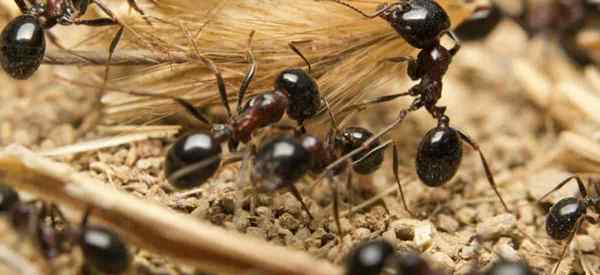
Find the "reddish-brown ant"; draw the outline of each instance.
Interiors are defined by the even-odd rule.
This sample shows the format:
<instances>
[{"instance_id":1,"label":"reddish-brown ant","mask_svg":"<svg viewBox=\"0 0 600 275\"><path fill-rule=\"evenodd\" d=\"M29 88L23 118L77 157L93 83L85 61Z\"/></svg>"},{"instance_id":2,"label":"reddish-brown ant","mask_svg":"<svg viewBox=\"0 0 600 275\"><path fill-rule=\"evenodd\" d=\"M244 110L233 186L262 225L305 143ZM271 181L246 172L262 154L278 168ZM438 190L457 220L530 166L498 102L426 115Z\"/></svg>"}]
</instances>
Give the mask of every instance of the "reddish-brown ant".
<instances>
[{"instance_id":1,"label":"reddish-brown ant","mask_svg":"<svg viewBox=\"0 0 600 275\"><path fill-rule=\"evenodd\" d=\"M177 139L175 143L169 150L166 158L165 173L170 183L179 188L187 188L197 186L203 183L217 171L221 158L221 144L227 141L231 150L235 151L239 143L248 143L256 130L273 124L281 120L285 112L299 124L300 128L304 131L303 121L315 115L320 109L321 101L316 82L306 71L299 69L283 70L276 79L273 90L256 95L243 104L244 96L255 72L256 64L254 55L249 46L248 55L251 65L242 82L238 95L237 115L232 115L227 98L224 80L215 65L209 60L202 57L216 76L221 101L226 110L228 117L227 122L220 124L212 123L190 103L184 99L168 96L182 106L197 119L211 126L211 133L196 133L185 135ZM291 43L291 48L310 66L307 60ZM146 96L165 97L165 96L142 94ZM251 34L249 41L253 38Z\"/></svg>"},{"instance_id":2,"label":"reddish-brown ant","mask_svg":"<svg viewBox=\"0 0 600 275\"><path fill-rule=\"evenodd\" d=\"M550 208L546 221L546 232L552 239L559 240L567 240L557 264L554 269L553 274L557 271L560 264L566 253L568 246L581 226L585 218L595 222L594 217L587 216L587 209L593 206L600 206L600 197L594 197L588 196L588 192L579 176L570 176L562 181L553 189L541 197L538 201L541 201L552 193L558 190L571 181L575 180L578 186L582 198L569 197L563 198L557 202Z\"/></svg>"},{"instance_id":3,"label":"reddish-brown ant","mask_svg":"<svg viewBox=\"0 0 600 275\"><path fill-rule=\"evenodd\" d=\"M367 102L371 104L388 101L400 96L411 96L416 97L408 108L401 110L396 120L381 131L368 139L362 145L331 164L326 169L331 169L362 151L367 149L380 137L399 125L409 113L424 107L438 122L438 126L427 133L420 144L416 162L417 174L422 182L430 186L440 186L452 178L456 172L462 159L462 141L466 142L478 152L489 183L507 211L510 211L498 191L488 164L478 145L463 133L449 126L449 119L445 114L446 106L436 106L442 92L442 80L454 55L460 50L460 44L457 38L449 29L451 25L449 17L443 8L433 1L429 0L412 0L398 1L387 5L372 15L368 15L356 8L340 0L328 0L348 7L368 18L380 17L388 21L401 37L405 39L411 46L420 49L416 60L411 57L392 58L391 61L408 62L408 75L413 80L421 81L410 88L408 92L390 96L384 96ZM440 40L442 35L447 35L455 41L455 45L449 49L441 45Z\"/></svg>"},{"instance_id":4,"label":"reddish-brown ant","mask_svg":"<svg viewBox=\"0 0 600 275\"><path fill-rule=\"evenodd\" d=\"M14 0L23 14L10 21L0 34L0 65L10 76L16 79L27 79L33 75L40 65L45 53L46 46L44 32L58 24L63 25L85 25L95 27L120 24L112 12L99 0L55 0L42 3L37 0ZM91 4L98 6L109 18L89 19L81 19ZM109 61L123 33L123 26L115 36L109 48ZM144 16L143 11L139 8L135 0L128 0L129 5ZM51 41L58 45L57 39L48 32Z\"/></svg>"}]
</instances>

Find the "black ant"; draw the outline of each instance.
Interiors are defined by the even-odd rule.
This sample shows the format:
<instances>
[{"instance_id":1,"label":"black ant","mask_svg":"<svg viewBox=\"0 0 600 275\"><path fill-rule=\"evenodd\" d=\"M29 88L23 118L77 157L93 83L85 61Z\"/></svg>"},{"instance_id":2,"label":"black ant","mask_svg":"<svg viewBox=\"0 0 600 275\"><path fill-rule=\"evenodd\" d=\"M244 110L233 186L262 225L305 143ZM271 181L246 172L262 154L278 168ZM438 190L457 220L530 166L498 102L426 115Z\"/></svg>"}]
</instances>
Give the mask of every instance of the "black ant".
<instances>
[{"instance_id":1,"label":"black ant","mask_svg":"<svg viewBox=\"0 0 600 275\"><path fill-rule=\"evenodd\" d=\"M239 143L248 143L256 130L273 124L281 120L284 113L297 122L302 132L305 132L303 122L316 114L321 108L321 99L316 81L305 71L301 69L290 69L282 71L276 79L273 90L253 96L242 106L244 96L255 72L256 61L250 48L247 55L251 65L242 82L238 95L237 115L232 115L227 98L227 94L224 81L220 73L211 61L202 57L214 73L216 77L221 101L226 110L228 117L227 122L222 124L211 123L204 115L197 111L193 105L184 99L166 96L143 94L143 96L166 97L174 100L183 107L198 120L211 125L211 133L196 133L185 135L177 139L173 146L169 149L165 162L165 173L170 183L179 188L188 188L197 186L203 183L214 174L219 166L221 158L221 144L227 141L231 150L235 151ZM310 72L310 65L304 56L298 51L296 47L290 44L291 48L308 64Z\"/></svg>"},{"instance_id":2,"label":"black ant","mask_svg":"<svg viewBox=\"0 0 600 275\"><path fill-rule=\"evenodd\" d=\"M546 219L546 232L553 240L568 240L564 246L559 261L554 269L553 274L557 271L560 264L566 253L568 246L581 226L584 219L595 220L594 218L586 215L589 207L600 205L600 197L589 197L586 189L581 179L577 176L570 176L562 181L554 188L539 199L540 202L549 195L561 188L569 182L574 179L577 183L582 198L569 197L563 198L554 204L550 209Z\"/></svg>"},{"instance_id":3,"label":"black ant","mask_svg":"<svg viewBox=\"0 0 600 275\"><path fill-rule=\"evenodd\" d=\"M590 56L577 46L576 41L576 36L589 20L594 18L600 14L599 6L597 2L585 0L555 0L545 1L544 3L531 5L529 1L521 0L522 12L518 15L511 15L507 14L496 4L492 2L491 6L476 10L472 16L457 27L455 31L459 38L466 41L483 39L494 30L502 18L509 18L516 22L527 34L530 38L538 34L554 34L558 37L558 42L568 57L577 64L583 66L593 63Z\"/></svg>"},{"instance_id":4,"label":"black ant","mask_svg":"<svg viewBox=\"0 0 600 275\"><path fill-rule=\"evenodd\" d=\"M10 21L0 34L0 65L11 77L21 80L30 78L39 67L44 56L46 46L44 32L58 24L63 25L85 25L95 27L120 24L111 11L99 0L54 0L41 3L36 0L14 0L23 14ZM98 6L110 18L88 19L81 19L91 4ZM123 33L123 26L112 40L109 50L109 60L112 55ZM144 16L143 11L139 8L135 0L128 0L129 5ZM48 32L52 41L58 45L56 38Z\"/></svg>"},{"instance_id":5,"label":"black ant","mask_svg":"<svg viewBox=\"0 0 600 275\"><path fill-rule=\"evenodd\" d=\"M102 226L89 225L88 222L91 209L87 209L83 217L79 229L74 229L70 227L61 210L54 204L36 200L25 202L21 201L17 192L13 188L0 184L0 212L8 212L12 226L20 232L35 232L38 243L46 258L53 258L62 253L68 252L72 244L79 244L88 266L106 274L121 274L129 268L131 259L126 243L116 234L111 230ZM50 224L45 220L50 219Z\"/></svg>"},{"instance_id":6,"label":"black ant","mask_svg":"<svg viewBox=\"0 0 600 275\"><path fill-rule=\"evenodd\" d=\"M438 126L428 132L420 143L416 162L417 174L422 182L430 186L441 186L455 175L462 159L462 141L466 142L479 153L488 181L508 213L508 208L498 191L488 164L478 145L463 133L449 126L449 119L445 114L446 106L436 106L442 91L442 79L445 74L452 59L460 49L460 43L458 39L449 29L451 25L449 17L443 8L433 1L429 0L413 0L399 1L386 5L374 14L369 15L350 5L339 0L328 0L348 7L368 18L381 17L390 23L397 32L403 38L412 46L420 50L416 60L411 57L392 58L391 61L408 62L407 73L412 80L420 80L419 83L410 88L408 92L389 96L383 96L360 105L384 102L400 96L411 96L416 97L408 108L401 110L396 120L381 131L368 139L358 148L350 152L326 168L331 169L347 159L366 149L380 137L399 125L409 113L424 107L438 122ZM447 35L456 42L450 50L441 45L440 40L442 35ZM399 190L405 203L403 191ZM404 202L406 210L410 213ZM394 147L394 153L398 150Z\"/></svg>"}]
</instances>

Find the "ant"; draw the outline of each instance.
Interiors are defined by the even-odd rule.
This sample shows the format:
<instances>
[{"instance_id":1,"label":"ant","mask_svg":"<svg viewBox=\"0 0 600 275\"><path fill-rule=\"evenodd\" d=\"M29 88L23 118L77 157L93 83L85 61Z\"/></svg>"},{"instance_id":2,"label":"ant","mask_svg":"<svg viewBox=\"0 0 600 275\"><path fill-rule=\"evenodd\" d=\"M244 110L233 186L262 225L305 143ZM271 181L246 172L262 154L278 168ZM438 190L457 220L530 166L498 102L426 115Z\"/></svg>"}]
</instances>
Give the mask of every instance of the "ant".
<instances>
[{"instance_id":1,"label":"ant","mask_svg":"<svg viewBox=\"0 0 600 275\"><path fill-rule=\"evenodd\" d=\"M408 108L401 110L396 120L387 126L381 131L362 143L362 145L331 164L326 169L331 169L340 163L364 150L379 138L399 125L409 113L424 107L438 123L437 127L430 130L424 137L419 145L416 162L417 174L423 183L429 186L435 187L443 185L455 175L462 159L462 141L468 143L474 150L478 151L487 179L506 211L510 212L506 204L498 191L488 164L478 145L465 134L449 126L449 119L445 114L446 106L436 106L442 92L442 80L453 58L460 49L460 42L450 29L450 19L444 9L435 2L430 0L412 0L398 1L391 4L386 4L376 13L369 15L345 2L338 0L327 0L346 6L368 18L380 17L388 21L398 34L412 46L421 50L416 59L409 57L401 57L388 59L395 62L408 62L407 74L413 80L421 81L410 88L408 92L390 96L384 96L360 105L385 102L400 96L409 96L416 97ZM448 49L441 45L440 39L443 35L447 35L456 42L453 47ZM399 186L402 199L406 210L411 213L407 208L402 190ZM396 145L393 152L397 153Z\"/></svg>"},{"instance_id":2,"label":"ant","mask_svg":"<svg viewBox=\"0 0 600 275\"><path fill-rule=\"evenodd\" d=\"M38 70L45 53L46 45L44 33L56 25L85 25L95 27L114 25L121 25L113 13L99 0L54 0L41 3L36 0L14 0L23 15L16 17L5 26L0 36L0 65L13 79L24 80L29 78ZM81 19L91 4L98 6L109 18L87 19ZM122 35L123 25L111 42L109 50L109 61ZM144 12L140 9L135 0L128 0L129 5L143 16ZM51 41L58 45L56 38L48 31Z\"/></svg>"},{"instance_id":3,"label":"ant","mask_svg":"<svg viewBox=\"0 0 600 275\"><path fill-rule=\"evenodd\" d=\"M113 231L105 227L88 224L91 208L85 211L80 227L76 229L72 229L57 205L36 200L25 202L21 201L17 192L13 188L0 184L0 212L8 212L12 225L20 232L36 232L38 244L46 257L50 259L69 251L70 246L75 243L79 245L87 263L86 267L108 274L120 274L126 271L130 265L131 259L126 243ZM46 219L50 219L50 224L47 223ZM57 226L60 222L62 227Z\"/></svg>"},{"instance_id":4,"label":"ant","mask_svg":"<svg viewBox=\"0 0 600 275\"><path fill-rule=\"evenodd\" d=\"M595 220L592 216L587 216L587 209L591 207L600 205L600 197L589 197L586 189L582 181L579 176L570 176L563 180L553 189L541 197L538 201L541 201L552 193L558 190L571 181L575 180L578 186L582 198L569 197L563 198L554 204L550 209L546 219L546 232L553 240L568 240L564 246L559 261L555 267L553 273L557 271L562 260L566 254L567 249L584 220L584 219Z\"/></svg>"},{"instance_id":5,"label":"ant","mask_svg":"<svg viewBox=\"0 0 600 275\"><path fill-rule=\"evenodd\" d=\"M417 254L411 253L396 255L392 244L385 240L381 239L366 241L355 246L346 258L345 263L345 275L377 275L381 274L404 275L442 275L445 273L432 269L425 259ZM535 275L527 263L523 262L515 262L503 259L493 264L491 268L483 272L475 270L467 273L473 275Z\"/></svg>"},{"instance_id":6,"label":"ant","mask_svg":"<svg viewBox=\"0 0 600 275\"><path fill-rule=\"evenodd\" d=\"M522 12L518 15L511 15L504 13L500 7L493 2L489 7L477 9L474 14L455 29L459 38L466 41L479 40L483 39L494 30L502 18L509 18L516 22L527 34L530 38L538 34L554 34L558 37L558 42L567 56L578 65L583 66L593 63L592 58L576 45L576 37L582 28L586 25L589 20L600 14L599 3L588 0L557 0L545 1L544 3L531 5L528 0L521 0Z\"/></svg>"},{"instance_id":7,"label":"ant","mask_svg":"<svg viewBox=\"0 0 600 275\"><path fill-rule=\"evenodd\" d=\"M321 107L321 99L316 81L305 71L301 69L288 69L281 72L276 79L273 90L256 95L243 104L244 96L256 70L256 61L251 49L248 49L248 58L251 64L242 82L238 93L237 114L233 116L227 98L227 93L224 81L220 73L212 61L201 57L216 76L221 102L226 110L228 118L227 122L221 124L213 123L206 117L195 109L192 104L181 98L157 95L143 94L143 96L150 96L173 99L182 106L195 118L211 126L210 133L203 132L188 134L178 138L167 153L165 164L165 172L171 184L179 188L188 188L197 186L203 183L215 173L219 166L221 158L221 144L227 141L231 151L235 151L239 143L248 143L257 129L263 128L280 121L286 112L290 118L296 121L302 132L305 132L303 121L317 114ZM297 53L307 64L310 72L310 64L307 60L293 44L289 44L293 51ZM253 32L249 40L249 45L252 38Z\"/></svg>"}]
</instances>

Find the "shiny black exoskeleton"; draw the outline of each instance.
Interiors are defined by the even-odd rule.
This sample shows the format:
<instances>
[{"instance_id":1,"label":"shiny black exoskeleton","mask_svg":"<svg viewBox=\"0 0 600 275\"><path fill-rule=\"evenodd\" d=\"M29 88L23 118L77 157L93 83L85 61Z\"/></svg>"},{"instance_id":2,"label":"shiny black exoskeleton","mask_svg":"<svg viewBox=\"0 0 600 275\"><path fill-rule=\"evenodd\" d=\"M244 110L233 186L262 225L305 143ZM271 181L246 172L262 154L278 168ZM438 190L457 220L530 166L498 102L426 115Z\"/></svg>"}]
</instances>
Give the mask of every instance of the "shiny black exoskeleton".
<instances>
[{"instance_id":1,"label":"shiny black exoskeleton","mask_svg":"<svg viewBox=\"0 0 600 275\"><path fill-rule=\"evenodd\" d=\"M206 140L203 148L194 148L189 143L190 135L185 135L179 138L167 155L165 163L165 171L170 183L179 188L189 188L198 186L214 175L220 163L221 144L227 142L231 151L236 151L239 143L246 143L250 142L254 133L259 129L272 125L281 120L286 111L289 117L295 120L304 132L303 122L317 113L321 105L321 100L316 82L307 72L301 69L291 69L282 71L275 81L273 90L262 93L254 96L244 103L244 97L255 73L256 63L253 52L249 49L248 56L250 66L242 82L238 95L238 106L236 114L232 114L227 97L225 82L215 65L208 59L203 59L213 70L218 85L221 102L227 112L227 121L223 123L213 123L196 109L189 101L176 97L169 97L184 108L197 119L209 125L211 134L196 134L190 136L196 139L202 135L202 140ZM272 182L273 187L268 189L277 189L281 185L286 185L296 180L288 181L283 177L281 182ZM306 61L305 57L291 44L290 47ZM150 94L144 94L145 96L164 97ZM187 154L188 150L201 151ZM264 171L263 175L269 175L273 173Z\"/></svg>"},{"instance_id":2,"label":"shiny black exoskeleton","mask_svg":"<svg viewBox=\"0 0 600 275\"><path fill-rule=\"evenodd\" d=\"M321 99L317 83L307 72L301 69L289 69L281 72L275 82L275 89L285 92L288 96L287 115L294 120L298 122L301 126L305 120L314 117L321 109Z\"/></svg>"},{"instance_id":3,"label":"shiny black exoskeleton","mask_svg":"<svg viewBox=\"0 0 600 275\"><path fill-rule=\"evenodd\" d=\"M569 237L580 217L586 214L586 207L583 202L580 201L573 197L568 197L560 200L551 207L546 220L546 231L549 236L556 240L563 240Z\"/></svg>"},{"instance_id":4,"label":"shiny black exoskeleton","mask_svg":"<svg viewBox=\"0 0 600 275\"><path fill-rule=\"evenodd\" d=\"M221 145L215 140L211 134L201 132L196 133L189 133L177 139L177 140L167 152L165 162L165 174L172 184L178 188L188 188L200 185L205 182L208 178L212 177L219 167L221 160ZM182 169L189 168L193 165L198 165L199 169L193 169L181 176L173 175Z\"/></svg>"},{"instance_id":5,"label":"shiny black exoskeleton","mask_svg":"<svg viewBox=\"0 0 600 275\"><path fill-rule=\"evenodd\" d=\"M20 80L27 79L32 76L35 71L39 68L45 53L46 43L45 44L44 30L41 23L38 18L32 15L22 15L12 20L3 30L0 36L0 64L5 71L12 77Z\"/></svg>"},{"instance_id":6,"label":"shiny black exoskeleton","mask_svg":"<svg viewBox=\"0 0 600 275\"><path fill-rule=\"evenodd\" d=\"M416 172L422 182L428 186L435 187L442 185L451 179L457 172L463 157L462 144L460 134L454 129L443 123L427 132L419 144L416 159Z\"/></svg>"},{"instance_id":7,"label":"shiny black exoskeleton","mask_svg":"<svg viewBox=\"0 0 600 275\"><path fill-rule=\"evenodd\" d=\"M433 47L439 43L439 36L448 30L451 26L449 16L441 6L434 1L428 0L410 0L403 3L398 3L396 7L391 8L387 11L383 12L381 16L389 22L392 26L400 35L404 39L415 48L424 49ZM395 5L395 3L388 6ZM386 5L384 9L388 8Z\"/></svg>"},{"instance_id":8,"label":"shiny black exoskeleton","mask_svg":"<svg viewBox=\"0 0 600 275\"><path fill-rule=\"evenodd\" d=\"M477 9L472 15L455 28L455 34L463 41L470 41L481 40L488 36L496 27L501 21L503 17L503 14L501 10L496 4L492 3L489 7Z\"/></svg>"},{"instance_id":9,"label":"shiny black exoskeleton","mask_svg":"<svg viewBox=\"0 0 600 275\"><path fill-rule=\"evenodd\" d=\"M523 262L516 262L504 260L500 260L492 265L489 269L482 273L485 275L535 275L535 274L528 265L527 263Z\"/></svg>"},{"instance_id":10,"label":"shiny black exoskeleton","mask_svg":"<svg viewBox=\"0 0 600 275\"><path fill-rule=\"evenodd\" d=\"M299 201L311 220L313 217L309 209L305 204L298 190L294 184L307 173L312 167L314 155L309 149L304 147L302 141L292 136L283 135L268 141L259 148L254 157L254 168L252 174L252 179L260 191L271 192L281 188L287 187L295 198ZM313 146L311 145L307 143L308 146Z\"/></svg>"},{"instance_id":11,"label":"shiny black exoskeleton","mask_svg":"<svg viewBox=\"0 0 600 275\"><path fill-rule=\"evenodd\" d=\"M508 207L498 191L487 161L477 144L467 136L459 131L449 126L449 121L448 117L444 116L439 119L437 126L426 133L419 145L415 162L417 175L422 182L431 187L437 187L442 185L449 181L457 172L463 157L462 142L464 141L479 153L480 158L484 171L489 183L507 212L509 212Z\"/></svg>"},{"instance_id":12,"label":"shiny black exoskeleton","mask_svg":"<svg viewBox=\"0 0 600 275\"><path fill-rule=\"evenodd\" d=\"M119 24L110 10L98 1L80 0L65 0L39 1L15 0L23 15L15 18L4 27L0 39L0 65L10 76L16 79L27 79L32 76L39 67L43 58L46 46L44 34L46 30L51 28L58 24L65 25L72 25L103 26ZM110 18L90 19L81 19L90 4L95 4ZM113 40L110 53L114 50L121 36L122 29L117 34ZM127 0L130 6L143 15L143 13L134 0ZM56 42L56 38L51 36L52 40Z\"/></svg>"},{"instance_id":13,"label":"shiny black exoskeleton","mask_svg":"<svg viewBox=\"0 0 600 275\"><path fill-rule=\"evenodd\" d=\"M349 255L345 258L345 275L379 275L383 270L387 262L391 259L394 254L394 247L388 242L384 240L374 240L362 243L353 248Z\"/></svg>"},{"instance_id":14,"label":"shiny black exoskeleton","mask_svg":"<svg viewBox=\"0 0 600 275\"><path fill-rule=\"evenodd\" d=\"M567 240L560 258L554 270L555 273L565 255L568 246L579 229L586 216L587 209L593 206L600 206L600 197L590 197L581 179L577 176L570 176L562 181L554 188L539 199L540 201L561 188L572 180L575 180L578 186L582 198L578 199L573 197L564 198L555 203L551 208L546 218L546 231L549 236L556 240Z\"/></svg>"},{"instance_id":15,"label":"shiny black exoskeleton","mask_svg":"<svg viewBox=\"0 0 600 275\"><path fill-rule=\"evenodd\" d=\"M254 163L255 163L253 176L260 185L261 189L269 192L284 187L292 185L303 176L305 175L310 167L311 155L296 138L289 136L281 136L267 142L260 147L256 153Z\"/></svg>"},{"instance_id":16,"label":"shiny black exoskeleton","mask_svg":"<svg viewBox=\"0 0 600 275\"><path fill-rule=\"evenodd\" d=\"M79 243L86 262L88 264L94 269L106 274L119 274L123 273L129 268L131 261L131 257L127 245L117 234L105 227L88 225L84 225L79 239Z\"/></svg>"},{"instance_id":17,"label":"shiny black exoskeleton","mask_svg":"<svg viewBox=\"0 0 600 275\"><path fill-rule=\"evenodd\" d=\"M352 157L353 163L352 168L356 173L365 175L373 173L380 167L383 162L383 150L371 151L380 145L379 139L370 144L368 149L357 154ZM358 148L374 134L363 127L347 127L340 132L335 138L336 146L341 149L342 154L346 154Z\"/></svg>"}]
</instances>

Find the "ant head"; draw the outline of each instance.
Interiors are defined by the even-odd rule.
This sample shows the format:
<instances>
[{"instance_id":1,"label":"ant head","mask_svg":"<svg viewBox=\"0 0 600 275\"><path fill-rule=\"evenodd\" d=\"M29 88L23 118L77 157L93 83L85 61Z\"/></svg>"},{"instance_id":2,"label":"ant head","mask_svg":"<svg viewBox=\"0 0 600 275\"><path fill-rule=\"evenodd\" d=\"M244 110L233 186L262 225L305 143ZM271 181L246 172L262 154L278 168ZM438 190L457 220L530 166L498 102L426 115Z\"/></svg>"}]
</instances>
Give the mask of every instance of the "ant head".
<instances>
[{"instance_id":1,"label":"ant head","mask_svg":"<svg viewBox=\"0 0 600 275\"><path fill-rule=\"evenodd\" d=\"M87 225L82 228L82 231L80 237L80 246L86 261L91 267L105 274L119 274L125 272L129 267L131 260L130 254L126 244L117 234L107 228L96 226Z\"/></svg>"},{"instance_id":2,"label":"ant head","mask_svg":"<svg viewBox=\"0 0 600 275\"><path fill-rule=\"evenodd\" d=\"M522 262L514 262L505 260L501 260L493 264L494 265L483 274L488 275L534 275L530 268L526 263Z\"/></svg>"},{"instance_id":3,"label":"ant head","mask_svg":"<svg viewBox=\"0 0 600 275\"><path fill-rule=\"evenodd\" d=\"M0 64L5 71L13 78L21 80L27 79L35 73L39 67L45 53L45 41L44 30L39 19L32 15L21 15L9 22L5 27L0 35Z\"/></svg>"},{"instance_id":4,"label":"ant head","mask_svg":"<svg viewBox=\"0 0 600 275\"><path fill-rule=\"evenodd\" d=\"M6 185L0 184L0 212L5 212L11 210L20 200L20 198L16 190L11 187Z\"/></svg>"},{"instance_id":5,"label":"ant head","mask_svg":"<svg viewBox=\"0 0 600 275\"><path fill-rule=\"evenodd\" d=\"M388 242L384 240L374 240L372 241L368 241L360 244L355 247L346 258L346 275L377 275L381 273L386 263L394 253L394 247Z\"/></svg>"},{"instance_id":6,"label":"ant head","mask_svg":"<svg viewBox=\"0 0 600 275\"><path fill-rule=\"evenodd\" d=\"M407 42L414 47L421 49L430 48L439 43L439 39L442 34L449 30L451 25L449 16L443 8L433 0L410 0L407 4L402 6L391 9L382 15Z\"/></svg>"},{"instance_id":7,"label":"ant head","mask_svg":"<svg viewBox=\"0 0 600 275\"><path fill-rule=\"evenodd\" d=\"M318 113L321 108L321 99L318 86L315 80L305 71L301 69L289 69L281 72L277 78L274 85L275 89L284 92L288 97L289 102L287 110L288 117L298 121L302 121L312 117Z\"/></svg>"},{"instance_id":8,"label":"ant head","mask_svg":"<svg viewBox=\"0 0 600 275\"><path fill-rule=\"evenodd\" d=\"M347 154L360 147L374 134L367 129L360 127L347 127L341 131L335 139L336 146L341 149L342 154ZM353 156L351 160L359 162L353 164L353 170L360 174L370 174L377 170L381 165L383 161L383 150L378 150L374 152L369 152L380 145L379 139L369 145L369 148Z\"/></svg>"},{"instance_id":9,"label":"ant head","mask_svg":"<svg viewBox=\"0 0 600 275\"><path fill-rule=\"evenodd\" d=\"M495 4L491 2L490 6L476 9L471 16L456 27L455 32L458 37L463 41L475 41L484 39L492 32L502 19L503 15L501 9Z\"/></svg>"},{"instance_id":10,"label":"ant head","mask_svg":"<svg viewBox=\"0 0 600 275\"><path fill-rule=\"evenodd\" d=\"M431 187L436 187L442 185L451 179L457 172L462 159L462 144L459 132L450 127L438 126L427 132L421 141L418 147L416 161L416 168L417 174L423 183Z\"/></svg>"},{"instance_id":11,"label":"ant head","mask_svg":"<svg viewBox=\"0 0 600 275\"><path fill-rule=\"evenodd\" d=\"M178 188L191 188L202 184L209 178L214 175L220 164L221 158L221 145L209 133L201 132L192 133L179 137L168 151L166 156L165 165L165 175L171 184Z\"/></svg>"},{"instance_id":12,"label":"ant head","mask_svg":"<svg viewBox=\"0 0 600 275\"><path fill-rule=\"evenodd\" d=\"M549 236L556 240L563 240L570 236L571 232L574 230L579 218L583 216L586 212L586 207L583 202L573 197L568 197L560 200L551 207L546 219L546 231Z\"/></svg>"},{"instance_id":13,"label":"ant head","mask_svg":"<svg viewBox=\"0 0 600 275\"><path fill-rule=\"evenodd\" d=\"M422 257L418 255L413 253L408 253L410 254L405 254L398 257L397 264L396 269L397 267L397 275L401 275L424 274L431 274L429 265Z\"/></svg>"},{"instance_id":14,"label":"ant head","mask_svg":"<svg viewBox=\"0 0 600 275\"><path fill-rule=\"evenodd\" d=\"M291 136L284 135L275 138L267 142L260 147L255 156L255 163L253 176L260 182L259 187L264 191L269 192L287 186L292 185L304 175L310 167L311 155L309 151L305 149L299 141Z\"/></svg>"}]
</instances>

